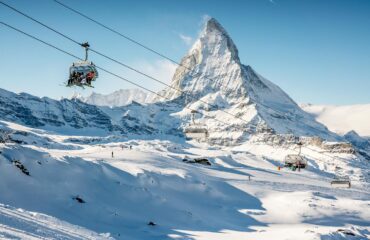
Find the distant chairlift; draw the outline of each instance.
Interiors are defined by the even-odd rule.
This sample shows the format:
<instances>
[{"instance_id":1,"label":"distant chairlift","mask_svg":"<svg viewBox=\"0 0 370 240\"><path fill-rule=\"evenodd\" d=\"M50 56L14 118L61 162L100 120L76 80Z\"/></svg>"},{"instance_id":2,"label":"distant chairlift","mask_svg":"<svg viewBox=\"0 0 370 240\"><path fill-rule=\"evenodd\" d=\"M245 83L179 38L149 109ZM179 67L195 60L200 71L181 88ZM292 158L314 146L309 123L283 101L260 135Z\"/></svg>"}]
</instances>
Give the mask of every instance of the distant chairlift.
<instances>
[{"instance_id":1,"label":"distant chairlift","mask_svg":"<svg viewBox=\"0 0 370 240\"><path fill-rule=\"evenodd\" d=\"M345 188L350 188L351 186L351 184L349 176L347 176L342 172L340 171L343 169L337 166L336 165L335 172L335 176L333 180L331 181L331 185L332 187Z\"/></svg>"},{"instance_id":2,"label":"distant chairlift","mask_svg":"<svg viewBox=\"0 0 370 240\"><path fill-rule=\"evenodd\" d=\"M349 177L335 177L334 180L331 181L331 185L332 187L345 188L349 188L351 187L351 183Z\"/></svg>"},{"instance_id":3,"label":"distant chairlift","mask_svg":"<svg viewBox=\"0 0 370 240\"><path fill-rule=\"evenodd\" d=\"M206 140L206 139L208 136L208 132L207 128L204 124L196 123L195 122L195 114L198 112L194 110L192 110L191 113L192 115L191 124L186 127L184 132L187 139L195 139L199 141L202 140Z\"/></svg>"},{"instance_id":4,"label":"distant chairlift","mask_svg":"<svg viewBox=\"0 0 370 240\"><path fill-rule=\"evenodd\" d=\"M292 169L293 170L304 168L306 168L307 164L307 160L301 155L301 148L303 144L300 142L298 143L299 149L299 153L297 154L291 154L287 155L284 159L284 166Z\"/></svg>"}]
</instances>

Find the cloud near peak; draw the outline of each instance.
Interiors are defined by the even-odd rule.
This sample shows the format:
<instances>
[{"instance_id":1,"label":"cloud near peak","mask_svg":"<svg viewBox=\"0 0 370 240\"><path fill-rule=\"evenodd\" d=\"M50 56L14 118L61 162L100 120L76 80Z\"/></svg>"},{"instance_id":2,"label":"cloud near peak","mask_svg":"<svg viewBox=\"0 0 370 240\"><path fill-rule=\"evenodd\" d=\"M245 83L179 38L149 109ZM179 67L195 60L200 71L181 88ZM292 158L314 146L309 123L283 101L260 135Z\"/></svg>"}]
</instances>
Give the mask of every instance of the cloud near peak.
<instances>
[{"instance_id":1,"label":"cloud near peak","mask_svg":"<svg viewBox=\"0 0 370 240\"><path fill-rule=\"evenodd\" d=\"M193 40L193 38L191 37L180 33L179 36L182 41L187 45L188 45L188 46L192 44Z\"/></svg>"}]
</instances>

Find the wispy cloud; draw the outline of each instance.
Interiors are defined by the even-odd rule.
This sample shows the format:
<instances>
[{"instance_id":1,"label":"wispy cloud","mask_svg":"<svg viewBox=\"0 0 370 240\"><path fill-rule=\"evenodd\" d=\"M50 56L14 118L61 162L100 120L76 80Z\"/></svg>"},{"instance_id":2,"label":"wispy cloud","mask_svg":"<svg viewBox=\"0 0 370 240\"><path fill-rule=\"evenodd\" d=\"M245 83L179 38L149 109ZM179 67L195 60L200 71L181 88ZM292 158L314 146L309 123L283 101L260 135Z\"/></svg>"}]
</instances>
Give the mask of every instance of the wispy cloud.
<instances>
[{"instance_id":1,"label":"wispy cloud","mask_svg":"<svg viewBox=\"0 0 370 240\"><path fill-rule=\"evenodd\" d=\"M179 36L182 41L187 45L191 45L193 41L193 38L191 37L180 33Z\"/></svg>"},{"instance_id":2,"label":"wispy cloud","mask_svg":"<svg viewBox=\"0 0 370 240\"><path fill-rule=\"evenodd\" d=\"M201 17L200 21L198 22L199 28L198 33L198 35L199 37L202 31L205 27L205 26L209 19L210 20L212 18L211 16L207 14L203 14Z\"/></svg>"},{"instance_id":3,"label":"wispy cloud","mask_svg":"<svg viewBox=\"0 0 370 240\"><path fill-rule=\"evenodd\" d=\"M211 16L207 14L203 14L201 19L201 23L202 25L206 23L206 22L212 18Z\"/></svg>"},{"instance_id":4,"label":"wispy cloud","mask_svg":"<svg viewBox=\"0 0 370 240\"><path fill-rule=\"evenodd\" d=\"M167 83L169 83L171 80L177 67L177 65L166 60L157 60L153 62L149 62L145 61L135 64L139 65L141 70L147 74Z\"/></svg>"},{"instance_id":5,"label":"wispy cloud","mask_svg":"<svg viewBox=\"0 0 370 240\"><path fill-rule=\"evenodd\" d=\"M273 0L269 0L270 3L275 4L277 3Z\"/></svg>"},{"instance_id":6,"label":"wispy cloud","mask_svg":"<svg viewBox=\"0 0 370 240\"><path fill-rule=\"evenodd\" d=\"M168 84L170 83L177 67L177 65L167 60L158 59L154 60L149 60L144 58L142 59L138 59L128 64L129 65L152 77ZM159 91L165 88L164 85L142 75L128 69L117 66L111 70L121 76L127 79L155 92ZM124 81L118 78L111 78L109 82L111 84L105 84L100 88L103 89L100 93L109 93L117 90L118 89L125 89L140 88Z\"/></svg>"}]
</instances>

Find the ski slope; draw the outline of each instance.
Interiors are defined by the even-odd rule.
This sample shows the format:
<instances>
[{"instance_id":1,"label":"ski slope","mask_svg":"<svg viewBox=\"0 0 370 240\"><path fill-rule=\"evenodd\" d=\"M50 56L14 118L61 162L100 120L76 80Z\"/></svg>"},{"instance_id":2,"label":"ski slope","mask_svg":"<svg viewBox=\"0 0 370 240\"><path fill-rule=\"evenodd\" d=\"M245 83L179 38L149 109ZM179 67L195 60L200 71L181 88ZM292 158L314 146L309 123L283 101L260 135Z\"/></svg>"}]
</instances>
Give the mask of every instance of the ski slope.
<instances>
[{"instance_id":1,"label":"ski slope","mask_svg":"<svg viewBox=\"0 0 370 240\"><path fill-rule=\"evenodd\" d=\"M31 144L8 142L0 144L0 237L7 239L20 238L101 239L271 239L348 239L348 233L355 234L349 239L368 239L370 229L370 202L369 185L362 177L369 174L369 164L355 160L348 154L331 154L332 158L307 149L302 150L309 160L309 169L296 172L286 169L278 170L277 166L281 164L283 156L292 150L265 145L254 145L250 143L236 147L211 147L205 143L187 142L179 138L171 141L155 138L144 140L123 139L107 142L103 139L86 145L86 137L63 135L44 130L35 129L8 122L1 122L9 129L18 131L17 139ZM352 173L352 189L337 189L329 186L337 165ZM212 166L185 163L181 160L185 158L207 157ZM30 176L24 174L12 164L11 160L18 160L29 170ZM73 198L80 197L86 203L80 203ZM156 226L149 226L148 222L154 222Z\"/></svg>"}]
</instances>

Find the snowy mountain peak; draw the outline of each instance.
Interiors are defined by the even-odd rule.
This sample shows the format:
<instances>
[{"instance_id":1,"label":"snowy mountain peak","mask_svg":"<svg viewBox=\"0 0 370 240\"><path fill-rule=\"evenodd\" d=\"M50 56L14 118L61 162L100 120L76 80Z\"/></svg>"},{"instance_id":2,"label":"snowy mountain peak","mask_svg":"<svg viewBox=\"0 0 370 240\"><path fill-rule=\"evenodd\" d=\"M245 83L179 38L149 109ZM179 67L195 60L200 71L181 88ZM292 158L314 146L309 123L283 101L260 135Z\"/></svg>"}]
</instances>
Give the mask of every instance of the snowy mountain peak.
<instances>
[{"instance_id":1,"label":"snowy mountain peak","mask_svg":"<svg viewBox=\"0 0 370 240\"><path fill-rule=\"evenodd\" d=\"M218 140L223 139L233 139L238 142L246 140L251 132L267 131L282 134L292 134L298 136L320 136L326 139L336 138L323 125L316 122L314 118L305 112L280 88L260 75L250 66L243 65L240 61L237 48L229 35L217 20L211 18L206 24L199 37L187 54L182 60L172 79L171 86L159 93L167 99L179 101L184 105L207 113L201 116L203 122L214 132L220 132L214 137ZM223 126L225 132L218 127L213 129L212 125L219 125L218 123L209 121L209 117L204 117L211 114L213 118L222 119L233 124L235 134L230 134L230 126ZM232 114L223 114L227 111Z\"/></svg>"},{"instance_id":2,"label":"snowy mountain peak","mask_svg":"<svg viewBox=\"0 0 370 240\"><path fill-rule=\"evenodd\" d=\"M209 19L211 20L208 20L202 33L200 38L204 45L209 44L207 45L214 46L219 46L226 45L226 48L210 48L207 50L227 50L232 54L232 58L237 61L241 61L239 60L238 51L236 46L227 32L217 20L213 18ZM219 52L217 53L221 53L223 52Z\"/></svg>"},{"instance_id":3,"label":"snowy mountain peak","mask_svg":"<svg viewBox=\"0 0 370 240\"><path fill-rule=\"evenodd\" d=\"M206 23L206 27L204 29L205 31L210 32L215 31L215 30L220 32L222 33L226 33L226 31L221 25L215 18L210 18Z\"/></svg>"},{"instance_id":4,"label":"snowy mountain peak","mask_svg":"<svg viewBox=\"0 0 370 240\"><path fill-rule=\"evenodd\" d=\"M199 98L211 93L215 93L220 91L222 96L230 99L236 96L246 95L246 90L245 82L243 78L243 69L238 56L238 50L226 31L216 20L212 18L206 24L199 37L188 53L182 60L180 66L177 68L172 80L172 88L167 89L162 93L166 98L175 99L185 94L180 91L186 92L190 92L195 98ZM193 100L188 98L184 101L187 103ZM179 88L181 91L174 90Z\"/></svg>"}]
</instances>

